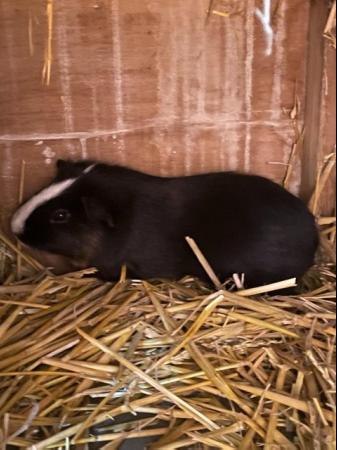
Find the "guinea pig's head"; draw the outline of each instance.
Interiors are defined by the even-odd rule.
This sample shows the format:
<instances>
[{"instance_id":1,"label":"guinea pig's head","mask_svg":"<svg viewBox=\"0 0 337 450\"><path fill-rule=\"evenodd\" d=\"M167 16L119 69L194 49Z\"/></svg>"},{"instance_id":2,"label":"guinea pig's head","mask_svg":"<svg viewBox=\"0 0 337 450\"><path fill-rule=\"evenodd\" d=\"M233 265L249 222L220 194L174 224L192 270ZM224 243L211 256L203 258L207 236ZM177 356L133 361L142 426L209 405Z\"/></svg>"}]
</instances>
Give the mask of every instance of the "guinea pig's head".
<instances>
[{"instance_id":1,"label":"guinea pig's head","mask_svg":"<svg viewBox=\"0 0 337 450\"><path fill-rule=\"evenodd\" d=\"M95 165L88 162L75 163L59 161L57 175L53 183L21 205L12 217L11 226L12 231L20 241L29 246L47 252L68 257L74 260L85 260L96 249L105 229L114 226L108 210L103 204L102 199L94 189L95 183Z\"/></svg>"}]
</instances>

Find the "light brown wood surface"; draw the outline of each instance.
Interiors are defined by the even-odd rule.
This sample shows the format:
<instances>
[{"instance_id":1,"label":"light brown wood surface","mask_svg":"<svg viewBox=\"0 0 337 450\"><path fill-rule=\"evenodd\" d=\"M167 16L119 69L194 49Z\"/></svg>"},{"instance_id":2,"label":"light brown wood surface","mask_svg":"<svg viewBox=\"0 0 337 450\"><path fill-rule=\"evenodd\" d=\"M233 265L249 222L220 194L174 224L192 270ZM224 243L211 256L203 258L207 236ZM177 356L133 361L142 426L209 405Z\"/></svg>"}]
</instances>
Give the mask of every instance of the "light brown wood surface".
<instances>
[{"instance_id":1,"label":"light brown wood surface","mask_svg":"<svg viewBox=\"0 0 337 450\"><path fill-rule=\"evenodd\" d=\"M48 87L41 82L48 32L45 0L1 0L0 7L0 212L3 224L17 204L21 162L25 159L27 166L25 197L29 196L51 178L56 158L92 158L125 165L159 175L183 175L221 170L241 170L265 175L279 182L283 180L295 137L294 122L290 117L296 95L299 101L298 127L302 128L305 108L309 13L310 0L273 0L272 24L275 35L272 57L265 56L266 38L260 22L255 15L255 8L263 6L263 0L217 0L213 2L213 10L230 14L226 17L211 13L206 21L209 0L54 0L52 47L51 83ZM324 96L320 144L328 151L335 139L331 123L336 114L329 94ZM325 89L332 89L334 53L327 48L327 64L324 76ZM290 187L297 194L301 184L301 166L298 160L293 170Z\"/></svg>"}]
</instances>

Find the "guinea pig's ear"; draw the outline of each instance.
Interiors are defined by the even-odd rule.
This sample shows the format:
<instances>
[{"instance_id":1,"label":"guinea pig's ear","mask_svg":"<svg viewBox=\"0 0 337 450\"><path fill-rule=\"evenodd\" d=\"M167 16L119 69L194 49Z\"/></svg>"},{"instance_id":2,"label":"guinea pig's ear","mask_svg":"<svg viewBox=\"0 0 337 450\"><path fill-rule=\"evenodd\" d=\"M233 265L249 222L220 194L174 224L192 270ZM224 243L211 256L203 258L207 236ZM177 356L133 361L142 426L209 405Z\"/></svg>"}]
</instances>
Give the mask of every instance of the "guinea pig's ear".
<instances>
[{"instance_id":1,"label":"guinea pig's ear","mask_svg":"<svg viewBox=\"0 0 337 450\"><path fill-rule=\"evenodd\" d=\"M59 159L56 164L57 170L57 177L60 179L67 178L71 176L72 169L73 167L73 163L69 161L64 161L66 160Z\"/></svg>"},{"instance_id":2,"label":"guinea pig's ear","mask_svg":"<svg viewBox=\"0 0 337 450\"><path fill-rule=\"evenodd\" d=\"M91 168L97 164L91 160L69 161L59 159L56 164L57 168L57 179L60 180L71 178L77 178L85 174L91 172L85 170Z\"/></svg>"},{"instance_id":3,"label":"guinea pig's ear","mask_svg":"<svg viewBox=\"0 0 337 450\"><path fill-rule=\"evenodd\" d=\"M99 223L104 225L110 228L114 228L115 225L112 214L104 204L100 201L93 197L87 196L81 198L87 218L91 221L95 223Z\"/></svg>"}]
</instances>

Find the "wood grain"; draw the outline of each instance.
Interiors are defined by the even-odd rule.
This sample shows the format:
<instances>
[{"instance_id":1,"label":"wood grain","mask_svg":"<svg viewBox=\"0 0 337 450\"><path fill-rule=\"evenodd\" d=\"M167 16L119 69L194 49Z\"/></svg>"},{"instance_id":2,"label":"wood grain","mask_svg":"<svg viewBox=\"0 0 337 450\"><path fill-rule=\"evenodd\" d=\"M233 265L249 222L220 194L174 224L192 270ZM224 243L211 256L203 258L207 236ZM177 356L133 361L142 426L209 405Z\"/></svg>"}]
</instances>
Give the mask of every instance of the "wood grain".
<instances>
[{"instance_id":1,"label":"wood grain","mask_svg":"<svg viewBox=\"0 0 337 450\"><path fill-rule=\"evenodd\" d=\"M206 24L209 0L145 0L141 2L129 0L54 1L53 57L50 87L43 85L41 79L47 34L47 24L44 0L2 0L0 7L0 60L0 169L1 215L4 222L17 203L21 160L26 160L28 173L25 192L28 197L52 176L54 162L58 157L79 158L89 157L126 165L152 173L164 175L180 175L230 169L254 172L282 181L294 138L293 124L289 117L296 91L302 106L305 102L306 54L310 0L284 0L279 2L273 17L275 40L273 57L265 57L265 38L260 22L255 18L254 8L260 5L258 0L216 1L214 8L229 12L229 18L211 14ZM300 164L295 170L291 189L297 193L301 182ZM298 118L300 126L303 122L303 107ZM29 37L29 23L32 18L31 43Z\"/></svg>"}]
</instances>

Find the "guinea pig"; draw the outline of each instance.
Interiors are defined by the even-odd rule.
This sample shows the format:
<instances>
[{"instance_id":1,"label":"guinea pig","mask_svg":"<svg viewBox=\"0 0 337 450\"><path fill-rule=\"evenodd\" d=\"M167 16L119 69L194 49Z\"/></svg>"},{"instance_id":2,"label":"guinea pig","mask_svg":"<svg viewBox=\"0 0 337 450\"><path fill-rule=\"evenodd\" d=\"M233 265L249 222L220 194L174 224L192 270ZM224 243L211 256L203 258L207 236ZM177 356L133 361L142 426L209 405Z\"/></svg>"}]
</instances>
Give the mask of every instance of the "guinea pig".
<instances>
[{"instance_id":1,"label":"guinea pig","mask_svg":"<svg viewBox=\"0 0 337 450\"><path fill-rule=\"evenodd\" d=\"M73 162L60 160L57 164L57 175L53 182L18 208L11 221L11 230L23 243L34 248L67 257L82 267L96 267L100 278L106 280L115 280L119 278L122 265L127 265L129 277L144 279L155 278L178 279L188 274L207 280L206 274L185 240L186 235L193 237L220 279L224 280L236 273L245 274L246 286L258 286L295 277L300 279L313 263L318 244L318 232L314 218L303 202L280 186L263 177L230 172L171 178L155 177L120 166L97 163L91 161Z\"/></svg>"}]
</instances>

